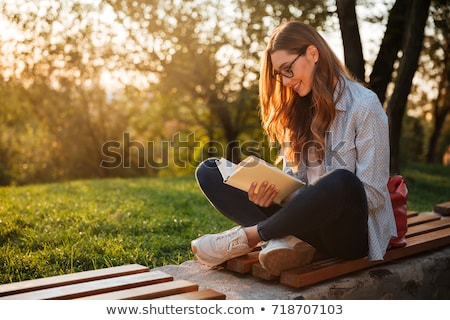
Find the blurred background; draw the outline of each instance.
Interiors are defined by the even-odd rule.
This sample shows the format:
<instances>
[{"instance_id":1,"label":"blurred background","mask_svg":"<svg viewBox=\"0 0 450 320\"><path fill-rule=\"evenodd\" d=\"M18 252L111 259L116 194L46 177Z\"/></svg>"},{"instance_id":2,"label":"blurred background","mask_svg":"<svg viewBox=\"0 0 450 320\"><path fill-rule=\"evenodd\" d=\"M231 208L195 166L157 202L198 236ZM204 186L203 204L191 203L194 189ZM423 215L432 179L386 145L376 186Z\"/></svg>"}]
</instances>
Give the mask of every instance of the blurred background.
<instances>
[{"instance_id":1,"label":"blurred background","mask_svg":"<svg viewBox=\"0 0 450 320\"><path fill-rule=\"evenodd\" d=\"M72 0L1 0L0 9L0 185L18 185L89 178L154 176L175 176L191 174L199 162L210 156L224 156L236 163L247 154L256 154L271 160L277 149L268 144L260 125L258 110L258 82L259 60L268 38L275 27L284 21L299 20L316 27L354 74L376 92L388 113L391 129L391 173L399 173L406 162L449 164L450 127L449 62L450 7L447 0L310 0L270 1L248 0Z\"/></svg>"}]
</instances>

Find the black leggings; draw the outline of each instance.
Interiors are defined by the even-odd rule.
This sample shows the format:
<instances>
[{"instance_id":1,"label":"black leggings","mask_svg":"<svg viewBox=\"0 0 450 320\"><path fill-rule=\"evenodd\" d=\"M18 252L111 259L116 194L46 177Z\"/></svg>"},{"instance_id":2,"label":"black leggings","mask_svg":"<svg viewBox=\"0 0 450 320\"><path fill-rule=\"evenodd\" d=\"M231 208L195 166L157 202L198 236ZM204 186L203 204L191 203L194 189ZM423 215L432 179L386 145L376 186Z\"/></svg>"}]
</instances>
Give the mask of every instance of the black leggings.
<instances>
[{"instance_id":1,"label":"black leggings","mask_svg":"<svg viewBox=\"0 0 450 320\"><path fill-rule=\"evenodd\" d=\"M196 179L201 189L212 205L222 214L242 226L250 226L257 225L257 229L260 236L265 241L276 238L292 235L310 244L320 251L339 258L352 259L366 256L368 252L368 228L367 224L368 216L367 198L362 184L356 175L347 170L339 169L325 175L314 185L310 185L292 199L284 206L272 206L268 208L262 208L248 200L248 193L225 184L213 158L201 163L196 171Z\"/></svg>"}]
</instances>

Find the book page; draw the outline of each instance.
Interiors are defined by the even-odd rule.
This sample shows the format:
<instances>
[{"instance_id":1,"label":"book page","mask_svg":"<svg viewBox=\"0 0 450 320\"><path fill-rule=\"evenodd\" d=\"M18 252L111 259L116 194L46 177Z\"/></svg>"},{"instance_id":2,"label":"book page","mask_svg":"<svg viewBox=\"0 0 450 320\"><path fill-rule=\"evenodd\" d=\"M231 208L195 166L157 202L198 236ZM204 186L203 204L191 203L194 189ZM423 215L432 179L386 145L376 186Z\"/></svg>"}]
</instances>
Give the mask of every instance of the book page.
<instances>
[{"instance_id":1,"label":"book page","mask_svg":"<svg viewBox=\"0 0 450 320\"><path fill-rule=\"evenodd\" d=\"M219 170L222 176L224 182L226 182L232 173L233 171L237 166L237 165L228 160L224 158L219 158L221 159L216 159L216 163Z\"/></svg>"}]
</instances>

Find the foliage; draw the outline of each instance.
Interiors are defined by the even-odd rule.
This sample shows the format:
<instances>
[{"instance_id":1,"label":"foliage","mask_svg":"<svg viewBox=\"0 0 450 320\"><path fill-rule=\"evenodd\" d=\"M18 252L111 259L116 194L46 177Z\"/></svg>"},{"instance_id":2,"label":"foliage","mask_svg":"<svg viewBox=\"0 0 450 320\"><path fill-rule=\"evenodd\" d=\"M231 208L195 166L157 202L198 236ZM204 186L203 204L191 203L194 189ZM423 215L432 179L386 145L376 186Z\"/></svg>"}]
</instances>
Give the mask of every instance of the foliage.
<instances>
[{"instance_id":1,"label":"foliage","mask_svg":"<svg viewBox=\"0 0 450 320\"><path fill-rule=\"evenodd\" d=\"M119 65L113 61L128 61L121 58L129 53L114 48L114 43L102 46L100 36L113 37L114 30L107 28L93 15L85 15L98 9L93 5L76 3L43 3L40 8L33 3L17 5L3 4L2 19L9 19L9 34L17 34L16 37L4 37L1 43L4 55L0 57L0 70L5 81L1 82L0 99L1 103L0 118L1 131L0 150L4 152L0 161L3 168L2 182L15 184L83 178L97 176L122 175L125 171L104 169L99 164L103 158L102 147L108 140L118 140L131 126L132 117L141 115L142 94L126 87L117 94L109 93L102 82L106 71L112 72ZM136 170L126 170L125 175L133 175ZM29 15L19 15L20 10L26 10Z\"/></svg>"},{"instance_id":2,"label":"foliage","mask_svg":"<svg viewBox=\"0 0 450 320\"><path fill-rule=\"evenodd\" d=\"M62 183L43 184L0 188L0 283L11 282L134 263L138 263L152 268L169 264L178 264L193 258L190 248L190 240L203 234L219 232L232 227L233 223L216 212L201 193L192 176L173 178L80 180ZM433 210L434 204L449 200L450 168L410 163L405 167L405 176L409 192L409 209L421 212Z\"/></svg>"},{"instance_id":3,"label":"foliage","mask_svg":"<svg viewBox=\"0 0 450 320\"><path fill-rule=\"evenodd\" d=\"M401 158L405 161L420 162L424 162L424 143L427 134L425 129L427 129L426 123L423 119L414 117L406 116L403 120L404 133L401 138L402 152Z\"/></svg>"},{"instance_id":4,"label":"foliage","mask_svg":"<svg viewBox=\"0 0 450 320\"><path fill-rule=\"evenodd\" d=\"M214 0L206 2L197 0L181 1L108 0L51 2L40 0L7 0L0 5L0 24L6 28L0 38L0 122L0 185L15 185L86 178L184 175L192 173L195 164L207 157L224 155L235 161L248 151L241 146L259 144L257 152L264 157L271 157L258 115L258 61L268 36L277 24L287 20L300 19L323 31L338 30L335 0L299 1ZM377 26L386 21L386 12L392 1L361 0L356 2L358 12L362 7L378 7L362 17ZM434 0L436 28L442 25L447 11L440 9L441 0ZM424 64L424 70L434 69L427 81L432 83L443 68L438 60L436 64ZM442 125L441 138L438 142L437 153L445 149L448 138L448 126ZM437 44L430 41L425 55L432 57ZM432 97L419 105L425 109ZM442 27L439 35L447 34ZM428 63L434 59L423 59Z\"/></svg>"}]
</instances>

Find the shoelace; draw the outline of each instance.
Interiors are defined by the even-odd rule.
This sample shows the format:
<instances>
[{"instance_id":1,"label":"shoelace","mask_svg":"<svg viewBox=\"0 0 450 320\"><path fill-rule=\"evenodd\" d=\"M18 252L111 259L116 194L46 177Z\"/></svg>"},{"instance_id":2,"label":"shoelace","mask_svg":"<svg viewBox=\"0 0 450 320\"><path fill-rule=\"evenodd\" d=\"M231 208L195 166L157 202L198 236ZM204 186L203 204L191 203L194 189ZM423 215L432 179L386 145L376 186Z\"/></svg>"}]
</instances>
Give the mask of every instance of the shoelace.
<instances>
[{"instance_id":1,"label":"shoelace","mask_svg":"<svg viewBox=\"0 0 450 320\"><path fill-rule=\"evenodd\" d=\"M217 236L215 243L216 243L216 247L218 251L222 252L226 251L227 252L231 251L233 248L242 245L246 245L239 235L239 234L238 230L234 230L227 233L225 233Z\"/></svg>"}]
</instances>

